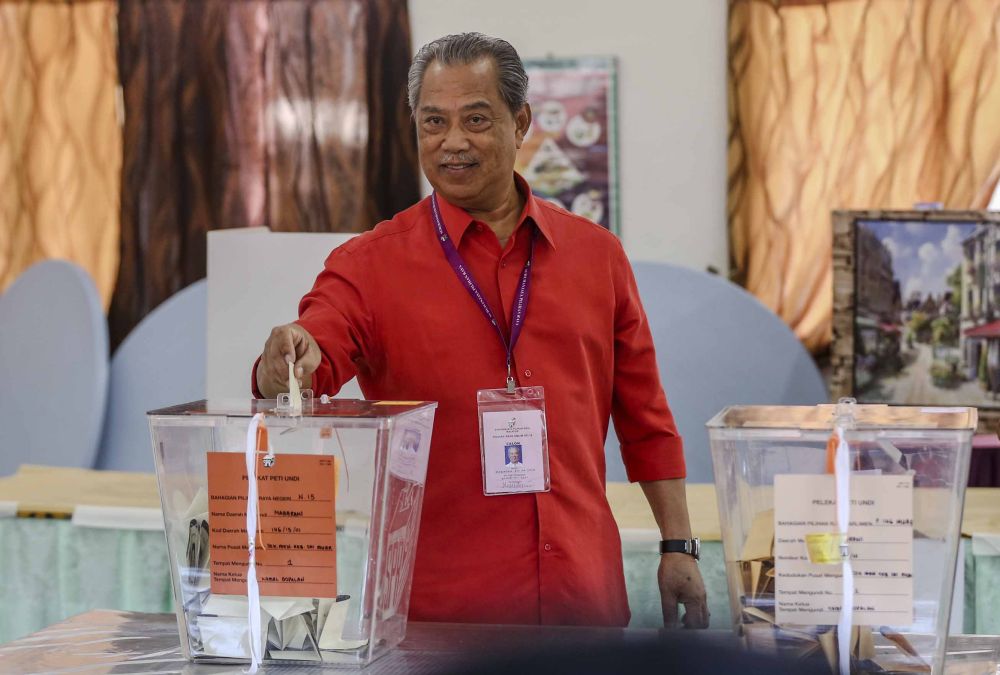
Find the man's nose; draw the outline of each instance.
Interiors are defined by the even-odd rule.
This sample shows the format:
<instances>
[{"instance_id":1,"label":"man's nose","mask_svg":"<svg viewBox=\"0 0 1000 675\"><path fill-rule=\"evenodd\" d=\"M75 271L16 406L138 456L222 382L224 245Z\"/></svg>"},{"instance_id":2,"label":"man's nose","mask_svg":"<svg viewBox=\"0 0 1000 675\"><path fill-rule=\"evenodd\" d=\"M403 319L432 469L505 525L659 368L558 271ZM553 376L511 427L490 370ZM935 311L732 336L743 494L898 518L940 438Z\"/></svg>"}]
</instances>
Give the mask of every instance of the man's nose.
<instances>
[{"instance_id":1,"label":"man's nose","mask_svg":"<svg viewBox=\"0 0 1000 675\"><path fill-rule=\"evenodd\" d=\"M458 124L452 124L446 132L442 149L448 152L459 152L469 149L469 144L468 139L464 129Z\"/></svg>"}]
</instances>

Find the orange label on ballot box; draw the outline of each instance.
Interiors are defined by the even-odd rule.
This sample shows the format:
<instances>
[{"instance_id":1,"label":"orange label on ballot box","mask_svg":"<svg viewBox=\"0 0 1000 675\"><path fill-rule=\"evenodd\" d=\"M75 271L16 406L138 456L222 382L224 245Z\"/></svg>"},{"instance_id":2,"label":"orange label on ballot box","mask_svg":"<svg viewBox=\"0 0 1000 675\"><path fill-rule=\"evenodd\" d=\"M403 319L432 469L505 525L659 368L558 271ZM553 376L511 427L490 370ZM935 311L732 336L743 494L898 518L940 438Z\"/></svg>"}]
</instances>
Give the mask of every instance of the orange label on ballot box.
<instances>
[{"instance_id":1,"label":"orange label on ballot box","mask_svg":"<svg viewBox=\"0 0 1000 675\"><path fill-rule=\"evenodd\" d=\"M336 528L335 513L336 467L334 457L319 455L279 454L266 467L258 456L258 525L255 541L256 572L261 596L336 598ZM248 483L245 456L241 453L208 452L209 529L211 593L241 595L247 594L248 540L246 529Z\"/></svg>"}]
</instances>

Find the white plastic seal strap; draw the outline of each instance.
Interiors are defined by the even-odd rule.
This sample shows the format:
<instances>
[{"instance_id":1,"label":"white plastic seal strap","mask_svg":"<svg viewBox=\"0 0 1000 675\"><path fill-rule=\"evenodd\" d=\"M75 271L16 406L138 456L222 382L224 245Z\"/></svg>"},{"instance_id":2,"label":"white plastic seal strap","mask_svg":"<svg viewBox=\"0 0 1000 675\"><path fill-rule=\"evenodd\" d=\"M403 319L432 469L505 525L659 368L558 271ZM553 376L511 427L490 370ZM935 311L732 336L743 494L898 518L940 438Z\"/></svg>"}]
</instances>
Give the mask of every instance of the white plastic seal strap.
<instances>
[{"instance_id":1,"label":"white plastic seal strap","mask_svg":"<svg viewBox=\"0 0 1000 675\"><path fill-rule=\"evenodd\" d=\"M850 658L853 611L854 586L853 571L847 541L850 513L850 448L844 436L844 428L838 423L836 430L838 442L834 462L837 523L841 542L842 574L842 600L838 626L839 672L843 675L850 675Z\"/></svg>"},{"instance_id":2,"label":"white plastic seal strap","mask_svg":"<svg viewBox=\"0 0 1000 675\"><path fill-rule=\"evenodd\" d=\"M248 484L246 530L248 538L248 560L247 583L249 640L249 650L252 663L246 672L252 675L257 673L262 661L261 647L262 643L261 636L262 632L259 588L256 576L255 557L255 542L258 520L258 496L256 472L257 458L257 431L263 419L263 413L257 413L252 418L247 432L246 453L246 464Z\"/></svg>"}]
</instances>

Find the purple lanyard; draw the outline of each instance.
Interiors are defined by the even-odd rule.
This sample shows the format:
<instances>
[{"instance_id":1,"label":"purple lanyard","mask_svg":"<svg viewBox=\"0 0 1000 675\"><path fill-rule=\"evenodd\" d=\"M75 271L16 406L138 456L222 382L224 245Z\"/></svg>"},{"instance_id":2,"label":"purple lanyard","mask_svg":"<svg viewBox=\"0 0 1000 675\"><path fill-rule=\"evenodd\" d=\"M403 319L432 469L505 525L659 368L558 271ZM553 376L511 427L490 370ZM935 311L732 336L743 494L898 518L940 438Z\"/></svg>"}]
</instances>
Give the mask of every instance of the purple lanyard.
<instances>
[{"instance_id":1,"label":"purple lanyard","mask_svg":"<svg viewBox=\"0 0 1000 675\"><path fill-rule=\"evenodd\" d=\"M515 393L515 384L511 368L513 351L524 323L529 293L530 269L532 263L535 235L532 236L528 258L522 271L518 285L516 301L512 313L510 341L506 339L499 324L484 297L481 290L445 229L439 210L435 192L431 197L431 206L433 219L439 241L446 257L456 275L476 302L483 314L496 330L507 355L507 377L506 384L507 392L511 394Z\"/></svg>"}]
</instances>

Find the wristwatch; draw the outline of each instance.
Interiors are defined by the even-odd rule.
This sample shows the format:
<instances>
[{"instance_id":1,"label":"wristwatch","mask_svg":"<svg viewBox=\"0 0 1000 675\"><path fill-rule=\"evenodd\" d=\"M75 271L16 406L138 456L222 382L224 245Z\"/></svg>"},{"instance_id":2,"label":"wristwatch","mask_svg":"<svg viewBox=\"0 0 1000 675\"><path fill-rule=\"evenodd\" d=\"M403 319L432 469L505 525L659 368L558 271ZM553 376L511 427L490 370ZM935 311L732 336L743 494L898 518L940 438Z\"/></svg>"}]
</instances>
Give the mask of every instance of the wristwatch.
<instances>
[{"instance_id":1,"label":"wristwatch","mask_svg":"<svg viewBox=\"0 0 1000 675\"><path fill-rule=\"evenodd\" d=\"M690 540L684 539L679 539L661 540L660 545L660 553L685 553L693 557L696 561L700 559L700 539L696 537Z\"/></svg>"}]
</instances>

